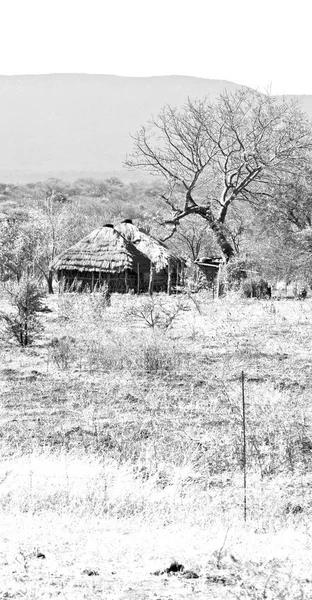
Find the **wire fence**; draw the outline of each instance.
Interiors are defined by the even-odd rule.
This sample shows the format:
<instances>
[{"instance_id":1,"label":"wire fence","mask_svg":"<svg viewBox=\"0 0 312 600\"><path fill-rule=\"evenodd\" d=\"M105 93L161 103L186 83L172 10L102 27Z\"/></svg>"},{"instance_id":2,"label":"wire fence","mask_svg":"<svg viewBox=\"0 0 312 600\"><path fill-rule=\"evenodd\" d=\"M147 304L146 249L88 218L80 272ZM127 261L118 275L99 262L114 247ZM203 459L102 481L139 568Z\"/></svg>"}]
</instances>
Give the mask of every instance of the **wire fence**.
<instances>
[{"instance_id":1,"label":"wire fence","mask_svg":"<svg viewBox=\"0 0 312 600\"><path fill-rule=\"evenodd\" d=\"M34 471L29 471L28 473L10 472L4 474L0 472L0 485L9 477L14 479L17 478L30 479L32 478L44 480L48 479L57 480L75 480L94 481L94 477L88 476L62 475L45 475L37 473ZM297 483L290 480L282 485L280 481L272 482L264 482L259 479L257 482L257 486L262 489L271 490L282 489L286 490L288 489L293 490L296 484ZM227 481L219 484L222 488L227 489L244 490L245 488L244 484L239 485L239 484ZM298 489L307 489L311 490L311 500L312 498L312 479L311 482L307 482L305 483L297 481ZM211 481L211 489L215 489L216 487L215 483ZM254 478L251 485L256 486ZM207 489L209 489L209 482L207 482Z\"/></svg>"}]
</instances>

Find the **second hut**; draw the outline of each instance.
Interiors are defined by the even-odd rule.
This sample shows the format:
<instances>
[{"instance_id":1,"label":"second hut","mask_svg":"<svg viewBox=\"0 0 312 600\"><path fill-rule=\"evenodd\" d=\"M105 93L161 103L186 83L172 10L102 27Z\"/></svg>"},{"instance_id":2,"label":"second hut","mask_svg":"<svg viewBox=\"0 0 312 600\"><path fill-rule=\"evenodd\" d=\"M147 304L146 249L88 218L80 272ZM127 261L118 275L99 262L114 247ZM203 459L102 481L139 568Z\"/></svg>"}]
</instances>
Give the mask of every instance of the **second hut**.
<instances>
[{"instance_id":1,"label":"second hut","mask_svg":"<svg viewBox=\"0 0 312 600\"><path fill-rule=\"evenodd\" d=\"M166 291L170 294L173 287L184 284L184 277L185 261L171 252L166 245L138 228L130 219L126 219L114 228L121 233L125 239L132 243L138 250L148 258L149 262L149 273L144 272L144 290L150 293L154 291L159 292Z\"/></svg>"}]
</instances>

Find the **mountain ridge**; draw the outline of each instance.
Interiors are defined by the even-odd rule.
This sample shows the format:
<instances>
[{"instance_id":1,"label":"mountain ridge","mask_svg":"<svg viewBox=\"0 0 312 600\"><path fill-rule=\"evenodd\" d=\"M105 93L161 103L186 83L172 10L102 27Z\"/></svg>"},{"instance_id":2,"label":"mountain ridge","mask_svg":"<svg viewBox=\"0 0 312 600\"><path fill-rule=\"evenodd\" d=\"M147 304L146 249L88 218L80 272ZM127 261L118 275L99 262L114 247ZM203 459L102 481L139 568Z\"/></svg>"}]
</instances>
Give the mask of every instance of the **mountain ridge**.
<instances>
[{"instance_id":1,"label":"mountain ridge","mask_svg":"<svg viewBox=\"0 0 312 600\"><path fill-rule=\"evenodd\" d=\"M104 178L111 174L130 180L142 176L131 174L123 168L123 161L132 148L131 135L153 115L157 115L165 104L180 106L189 98L207 97L213 98L226 89L232 91L244 86L229 81L178 75L171 75L144 77L132 77L113 75L66 73L53 73L40 75L0 75L0 181L16 183L41 180L51 177L69 178L88 177ZM312 95L299 96L304 110L312 117Z\"/></svg>"}]
</instances>

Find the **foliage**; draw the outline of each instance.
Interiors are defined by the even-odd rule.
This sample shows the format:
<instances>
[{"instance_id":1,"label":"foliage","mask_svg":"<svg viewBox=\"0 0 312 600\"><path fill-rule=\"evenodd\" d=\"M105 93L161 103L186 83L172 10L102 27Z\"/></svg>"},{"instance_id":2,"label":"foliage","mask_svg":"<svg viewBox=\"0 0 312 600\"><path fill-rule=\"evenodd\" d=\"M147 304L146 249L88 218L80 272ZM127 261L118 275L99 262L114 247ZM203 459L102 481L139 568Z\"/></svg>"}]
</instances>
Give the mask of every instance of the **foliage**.
<instances>
[{"instance_id":1,"label":"foliage","mask_svg":"<svg viewBox=\"0 0 312 600\"><path fill-rule=\"evenodd\" d=\"M60 370L67 370L72 363L75 358L75 340L72 336L64 335L60 337L53 337L50 344L51 350L52 359Z\"/></svg>"},{"instance_id":2,"label":"foliage","mask_svg":"<svg viewBox=\"0 0 312 600\"><path fill-rule=\"evenodd\" d=\"M24 232L24 225L18 220L0 224L0 276L2 281L5 281L11 278L13 278L19 281L24 273L25 273L31 268L35 251L35 246L32 239L29 238Z\"/></svg>"},{"instance_id":3,"label":"foliage","mask_svg":"<svg viewBox=\"0 0 312 600\"><path fill-rule=\"evenodd\" d=\"M271 289L268 285L267 281L260 277L253 277L250 279L246 279L241 281L240 286L240 290L243 296L247 298L259 298L257 299L269 298L271 293Z\"/></svg>"},{"instance_id":4,"label":"foliage","mask_svg":"<svg viewBox=\"0 0 312 600\"><path fill-rule=\"evenodd\" d=\"M252 211L248 218L245 217L246 226L241 245L241 253L248 255L249 262L253 262L253 268L262 274L265 278L273 281L283 279L296 281L301 280L310 281L312 272L311 255L311 246L309 242L311 223L311 200L312 180L310 167L304 166L294 174L283 174L279 183L272 190L272 196L256 213Z\"/></svg>"},{"instance_id":5,"label":"foliage","mask_svg":"<svg viewBox=\"0 0 312 600\"><path fill-rule=\"evenodd\" d=\"M42 328L38 317L38 313L42 312L43 308L42 303L45 296L45 293L39 285L37 280L34 280L26 276L22 276L19 282L12 286L5 288L9 295L11 303L14 309L15 313L1 313L0 317L4 323L7 333L13 335L21 346L25 347L33 343L34 339L38 336Z\"/></svg>"}]
</instances>

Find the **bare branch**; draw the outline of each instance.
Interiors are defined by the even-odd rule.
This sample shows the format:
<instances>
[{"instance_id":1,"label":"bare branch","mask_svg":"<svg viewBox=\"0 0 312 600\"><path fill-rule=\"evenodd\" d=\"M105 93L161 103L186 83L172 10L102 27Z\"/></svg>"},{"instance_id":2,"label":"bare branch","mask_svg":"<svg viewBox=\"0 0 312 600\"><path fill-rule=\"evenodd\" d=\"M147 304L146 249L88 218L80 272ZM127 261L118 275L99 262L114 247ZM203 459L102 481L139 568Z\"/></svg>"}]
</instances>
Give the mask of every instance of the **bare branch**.
<instances>
[{"instance_id":1,"label":"bare branch","mask_svg":"<svg viewBox=\"0 0 312 600\"><path fill-rule=\"evenodd\" d=\"M228 239L232 236L224 228L229 208L238 200L260 206L270 195L272 186L281 177L293 173L307 160L312 148L312 129L306 118L294 104L243 87L234 93L223 93L213 104L207 100L188 101L182 109L165 107L159 117L151 122L148 128L142 128L134 139L134 151L126 164L132 168L144 168L163 177L167 184L167 192L161 195L172 214L164 223L172 226L171 238L178 224L187 216L198 215L208 223L227 259L234 251Z\"/></svg>"}]
</instances>

